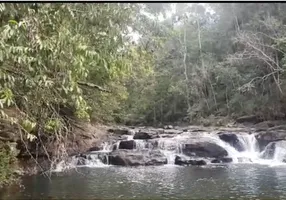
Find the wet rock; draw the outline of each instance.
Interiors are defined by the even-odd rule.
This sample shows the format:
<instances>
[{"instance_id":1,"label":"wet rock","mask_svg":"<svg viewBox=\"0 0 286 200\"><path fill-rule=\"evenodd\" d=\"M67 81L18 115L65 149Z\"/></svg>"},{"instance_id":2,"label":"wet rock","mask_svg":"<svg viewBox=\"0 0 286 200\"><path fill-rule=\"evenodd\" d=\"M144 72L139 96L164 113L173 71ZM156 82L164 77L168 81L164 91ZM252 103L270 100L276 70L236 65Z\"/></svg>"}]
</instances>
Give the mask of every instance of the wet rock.
<instances>
[{"instance_id":1,"label":"wet rock","mask_svg":"<svg viewBox=\"0 0 286 200\"><path fill-rule=\"evenodd\" d=\"M212 163L221 163L222 162L221 159L215 159L210 162Z\"/></svg>"},{"instance_id":2,"label":"wet rock","mask_svg":"<svg viewBox=\"0 0 286 200\"><path fill-rule=\"evenodd\" d=\"M171 125L168 125L164 126L164 129L171 129L175 128Z\"/></svg>"},{"instance_id":3,"label":"wet rock","mask_svg":"<svg viewBox=\"0 0 286 200\"><path fill-rule=\"evenodd\" d=\"M176 135L168 134L161 134L160 137L163 138L172 138Z\"/></svg>"},{"instance_id":4,"label":"wet rock","mask_svg":"<svg viewBox=\"0 0 286 200\"><path fill-rule=\"evenodd\" d=\"M234 160L232 158L228 157L223 157L225 158L220 158L211 160L211 163L230 163Z\"/></svg>"},{"instance_id":5,"label":"wet rock","mask_svg":"<svg viewBox=\"0 0 286 200\"><path fill-rule=\"evenodd\" d=\"M224 132L218 134L220 139L228 143L232 146L237 150L240 151L240 152L246 150L243 147L243 146L239 140L237 135L233 133L222 133Z\"/></svg>"},{"instance_id":6,"label":"wet rock","mask_svg":"<svg viewBox=\"0 0 286 200\"><path fill-rule=\"evenodd\" d=\"M259 144L260 150L262 151L269 143L282 140L286 140L286 130L267 130L269 131L260 132L256 134L256 138Z\"/></svg>"},{"instance_id":7,"label":"wet rock","mask_svg":"<svg viewBox=\"0 0 286 200\"><path fill-rule=\"evenodd\" d=\"M175 164L178 165L200 165L198 166L202 165L206 165L207 164L206 161L205 161L201 159L197 160L199 159L191 159L186 157L180 156L176 156L175 159Z\"/></svg>"},{"instance_id":8,"label":"wet rock","mask_svg":"<svg viewBox=\"0 0 286 200\"><path fill-rule=\"evenodd\" d=\"M220 159L222 162L223 163L229 163L233 162L233 159L229 157L225 157Z\"/></svg>"},{"instance_id":9,"label":"wet rock","mask_svg":"<svg viewBox=\"0 0 286 200\"><path fill-rule=\"evenodd\" d=\"M79 158L87 159L87 155L85 154L79 154L74 157Z\"/></svg>"},{"instance_id":10,"label":"wet rock","mask_svg":"<svg viewBox=\"0 0 286 200\"><path fill-rule=\"evenodd\" d=\"M197 166L206 165L207 164L205 160L190 160L190 164L193 165L199 165Z\"/></svg>"},{"instance_id":11,"label":"wet rock","mask_svg":"<svg viewBox=\"0 0 286 200\"><path fill-rule=\"evenodd\" d=\"M135 133L135 134L133 138L134 139L151 139L152 137L149 133L145 132L139 132Z\"/></svg>"},{"instance_id":12,"label":"wet rock","mask_svg":"<svg viewBox=\"0 0 286 200\"><path fill-rule=\"evenodd\" d=\"M154 151L156 150L150 151L137 151L123 150L120 150L112 152L108 155L109 164L115 165L126 166L130 166L149 165L160 165L167 164L167 158L159 151Z\"/></svg>"},{"instance_id":13,"label":"wet rock","mask_svg":"<svg viewBox=\"0 0 286 200\"><path fill-rule=\"evenodd\" d=\"M159 136L157 132L153 130L141 130L137 132L136 132L134 136L133 135L133 139L146 139L144 140L148 139L159 138Z\"/></svg>"},{"instance_id":14,"label":"wet rock","mask_svg":"<svg viewBox=\"0 0 286 200\"><path fill-rule=\"evenodd\" d=\"M167 134L176 135L180 134L184 131L174 129L167 129L169 130L164 130L164 134Z\"/></svg>"},{"instance_id":15,"label":"wet rock","mask_svg":"<svg viewBox=\"0 0 286 200\"><path fill-rule=\"evenodd\" d=\"M265 149L262 154L261 157L265 159L273 159L275 156L275 152L278 151L279 153L277 158L275 158L281 160L279 161L284 161L282 160L286 159L286 140L280 140L282 141L277 141L269 143L265 148Z\"/></svg>"},{"instance_id":16,"label":"wet rock","mask_svg":"<svg viewBox=\"0 0 286 200\"><path fill-rule=\"evenodd\" d=\"M107 152L96 152L98 153L88 154L87 156L87 160L91 161L100 160L102 163L107 164L108 164L108 157L109 153Z\"/></svg>"},{"instance_id":17,"label":"wet rock","mask_svg":"<svg viewBox=\"0 0 286 200\"><path fill-rule=\"evenodd\" d=\"M102 149L100 147L96 146L92 147L87 151L100 151Z\"/></svg>"},{"instance_id":18,"label":"wet rock","mask_svg":"<svg viewBox=\"0 0 286 200\"><path fill-rule=\"evenodd\" d=\"M213 143L206 141L197 141L199 142L194 141L193 143L185 144L182 149L182 150L184 154L189 156L193 156L194 154L199 157L210 157L217 158L224 157L228 155L227 151L223 148L215 143Z\"/></svg>"},{"instance_id":19,"label":"wet rock","mask_svg":"<svg viewBox=\"0 0 286 200\"><path fill-rule=\"evenodd\" d=\"M127 140L123 141L120 141L119 145L119 149L135 149L136 148L136 144L134 140Z\"/></svg>"},{"instance_id":20,"label":"wet rock","mask_svg":"<svg viewBox=\"0 0 286 200\"><path fill-rule=\"evenodd\" d=\"M179 156L176 156L175 159L175 164L178 165L188 165L189 164L187 159L183 157Z\"/></svg>"},{"instance_id":21,"label":"wet rock","mask_svg":"<svg viewBox=\"0 0 286 200\"><path fill-rule=\"evenodd\" d=\"M77 165L86 165L86 159L82 157L78 157L77 161Z\"/></svg>"},{"instance_id":22,"label":"wet rock","mask_svg":"<svg viewBox=\"0 0 286 200\"><path fill-rule=\"evenodd\" d=\"M128 130L130 129L124 128L112 128L107 130L109 131L107 132L115 133L113 134L120 135L127 135L132 133Z\"/></svg>"}]
</instances>

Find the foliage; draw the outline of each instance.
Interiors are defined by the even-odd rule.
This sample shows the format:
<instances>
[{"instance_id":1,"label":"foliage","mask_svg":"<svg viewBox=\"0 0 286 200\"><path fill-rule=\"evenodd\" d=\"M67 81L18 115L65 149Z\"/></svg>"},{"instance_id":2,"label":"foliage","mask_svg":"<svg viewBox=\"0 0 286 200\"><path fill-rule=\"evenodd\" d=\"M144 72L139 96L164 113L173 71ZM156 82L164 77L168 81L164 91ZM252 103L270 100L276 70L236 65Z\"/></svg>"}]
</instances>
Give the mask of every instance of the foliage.
<instances>
[{"instance_id":1,"label":"foliage","mask_svg":"<svg viewBox=\"0 0 286 200\"><path fill-rule=\"evenodd\" d=\"M282 13L286 9L285 5L280 3L272 4L265 3L257 4L252 3L244 4L228 3L230 4L175 4L176 10L172 15L161 20L157 17L152 20L159 24L149 30L147 22L145 27L154 38L163 38L159 30L164 30L164 37L159 48L154 51L154 84L148 88L154 92L145 101L145 111L137 111L138 118L142 118L142 113L146 113L143 118L148 122L155 124L184 121L189 122L200 122L202 118L214 116L226 116L233 118L243 115L258 115L265 119L276 119L285 117L285 54L285 17ZM160 9L148 11L158 17L158 12L165 13L164 6ZM143 101L141 98L133 103Z\"/></svg>"},{"instance_id":2,"label":"foliage","mask_svg":"<svg viewBox=\"0 0 286 200\"><path fill-rule=\"evenodd\" d=\"M210 121L229 121L220 119L233 118L243 115L258 115L266 119L285 118L286 106L285 96L286 84L285 68L286 64L286 29L285 4L255 3L240 4L236 3L220 4L154 4L102 3L98 4L74 3L29 3L25 4L4 3L0 5L0 31L2 36L0 40L0 115L6 121L19 126L24 133L24 140L34 141L46 135L50 141L61 140L69 133L69 125L76 120L85 120L105 123L112 122L131 124L141 123L155 125L169 123L199 123L210 124ZM13 118L6 113L7 109L15 109L23 114Z\"/></svg>"},{"instance_id":3,"label":"foliage","mask_svg":"<svg viewBox=\"0 0 286 200\"><path fill-rule=\"evenodd\" d=\"M4 186L4 185L12 182L16 180L14 174L14 170L13 165L15 164L16 160L15 155L7 148L9 144L8 145L6 144L1 143L0 154L0 178L1 182L0 183L0 187Z\"/></svg>"}]
</instances>

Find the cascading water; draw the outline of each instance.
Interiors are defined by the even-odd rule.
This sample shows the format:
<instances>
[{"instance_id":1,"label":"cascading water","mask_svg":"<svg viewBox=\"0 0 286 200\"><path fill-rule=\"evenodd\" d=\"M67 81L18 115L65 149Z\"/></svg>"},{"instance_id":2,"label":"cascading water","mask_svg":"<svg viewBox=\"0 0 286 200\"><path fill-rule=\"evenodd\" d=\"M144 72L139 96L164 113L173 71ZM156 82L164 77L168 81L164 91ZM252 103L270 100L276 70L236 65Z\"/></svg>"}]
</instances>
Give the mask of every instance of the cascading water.
<instances>
[{"instance_id":1,"label":"cascading water","mask_svg":"<svg viewBox=\"0 0 286 200\"><path fill-rule=\"evenodd\" d=\"M180 146L178 142L179 141L167 139L165 138L160 138L158 141L158 147L162 153L166 156L168 162L166 163L170 165L171 165L175 163L175 155L178 154L179 154L179 149L178 147Z\"/></svg>"},{"instance_id":2,"label":"cascading water","mask_svg":"<svg viewBox=\"0 0 286 200\"><path fill-rule=\"evenodd\" d=\"M255 154L259 153L259 146L254 134L240 134L238 135L237 135L240 142L242 143L245 150L245 151L250 153Z\"/></svg>"},{"instance_id":3,"label":"cascading water","mask_svg":"<svg viewBox=\"0 0 286 200\"><path fill-rule=\"evenodd\" d=\"M273 165L273 163L280 164L286 159L286 150L283 146L283 144L277 144L273 150L271 155L265 156L265 154L270 154L265 150L260 152L258 143L254 134L242 133L235 134L241 146L242 151L238 151L235 147L219 138L218 134L205 132L195 133L186 132L176 135L173 137L159 138L146 140L142 139L133 139L135 131L130 135L126 136L125 140L130 141L134 141L133 151L151 151L155 149L159 150L167 159L167 165L174 165L176 156L186 156L183 152L184 145L191 141L206 141L218 145L227 151L228 157L232 158L232 163L253 163ZM119 150L121 140L110 143L103 143L100 151L90 152L81 166L94 167L99 167L108 166L108 153L109 153L115 150ZM79 162L79 158L75 156L70 159L71 160L67 163L63 161L58 164L53 171L63 171L63 170L77 167ZM268 145L265 149L272 147ZM104 156L105 162L102 162Z\"/></svg>"},{"instance_id":4,"label":"cascading water","mask_svg":"<svg viewBox=\"0 0 286 200\"><path fill-rule=\"evenodd\" d=\"M259 162L259 157L260 153L258 143L254 135L255 134L250 134L244 133L246 134L239 134L237 135L238 139L244 150L241 152L237 151L236 155L237 159L237 163L238 162L246 163Z\"/></svg>"}]
</instances>

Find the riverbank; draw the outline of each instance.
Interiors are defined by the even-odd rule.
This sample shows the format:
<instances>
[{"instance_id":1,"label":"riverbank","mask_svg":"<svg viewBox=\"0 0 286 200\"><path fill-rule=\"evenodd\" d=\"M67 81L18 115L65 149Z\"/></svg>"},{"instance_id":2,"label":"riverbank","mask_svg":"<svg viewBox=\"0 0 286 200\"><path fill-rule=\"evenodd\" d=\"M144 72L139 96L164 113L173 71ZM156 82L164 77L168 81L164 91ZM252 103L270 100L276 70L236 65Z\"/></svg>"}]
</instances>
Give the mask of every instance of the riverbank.
<instances>
[{"instance_id":1,"label":"riverbank","mask_svg":"<svg viewBox=\"0 0 286 200\"><path fill-rule=\"evenodd\" d=\"M286 140L286 129L282 121L266 121L254 124L252 123L243 124L233 123L223 127L219 126L177 126L167 125L160 128L141 126L128 126L92 124L83 122L79 122L71 128L70 133L62 143L56 142L52 142L42 143L36 140L32 142L14 139L15 142L7 143L15 158L17 158L10 174L14 177L39 173L48 173L52 170L59 170L59 163L67 163L62 161L70 161L71 158L77 158L72 162L76 162L75 166L84 165L92 160L89 155L92 151L97 160L104 164L129 166L148 165L160 165L167 164L171 162L181 165L204 165L209 162L214 163L224 163L233 162L233 158L229 157L228 152L218 144L210 142L208 137L205 141L203 136L217 135L219 139L233 147L239 152L245 150L245 144L241 143L252 138L243 138L243 135L252 134L257 141L259 151L262 151L271 143L268 150L267 156L274 156L271 152L275 151L275 146L278 141ZM183 148L169 141L184 141L185 148ZM173 150L178 151L173 153L175 156L168 157ZM162 148L166 148L168 150L162 153ZM67 166L60 166L62 171ZM189 156L188 158L178 154L183 154ZM192 141L189 140L188 136L192 136ZM8 163L6 168L10 168Z\"/></svg>"}]
</instances>

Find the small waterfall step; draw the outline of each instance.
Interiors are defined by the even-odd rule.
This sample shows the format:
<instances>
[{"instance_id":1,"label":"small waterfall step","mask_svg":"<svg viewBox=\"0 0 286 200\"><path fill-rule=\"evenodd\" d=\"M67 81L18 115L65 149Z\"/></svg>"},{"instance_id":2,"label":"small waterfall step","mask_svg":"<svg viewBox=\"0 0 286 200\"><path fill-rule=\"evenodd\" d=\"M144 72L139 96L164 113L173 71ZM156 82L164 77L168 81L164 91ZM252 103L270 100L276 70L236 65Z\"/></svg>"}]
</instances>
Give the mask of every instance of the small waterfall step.
<instances>
[{"instance_id":1,"label":"small waterfall step","mask_svg":"<svg viewBox=\"0 0 286 200\"><path fill-rule=\"evenodd\" d=\"M157 132L153 130L138 130L134 129L131 131L124 130L119 132L121 134L117 141L113 139L103 143L100 148L93 148L94 151L88 152L84 154L70 158L68 164L65 162L61 162L56 166L56 171L82 166L95 167L100 167L112 165L134 166L143 165L179 165L179 163L185 165L199 165L215 163L256 163L260 164L279 163L283 163L286 159L286 141L278 141L268 144L265 149L261 152L255 134L246 132L218 132L197 131L193 132L187 131L161 130Z\"/></svg>"}]
</instances>

